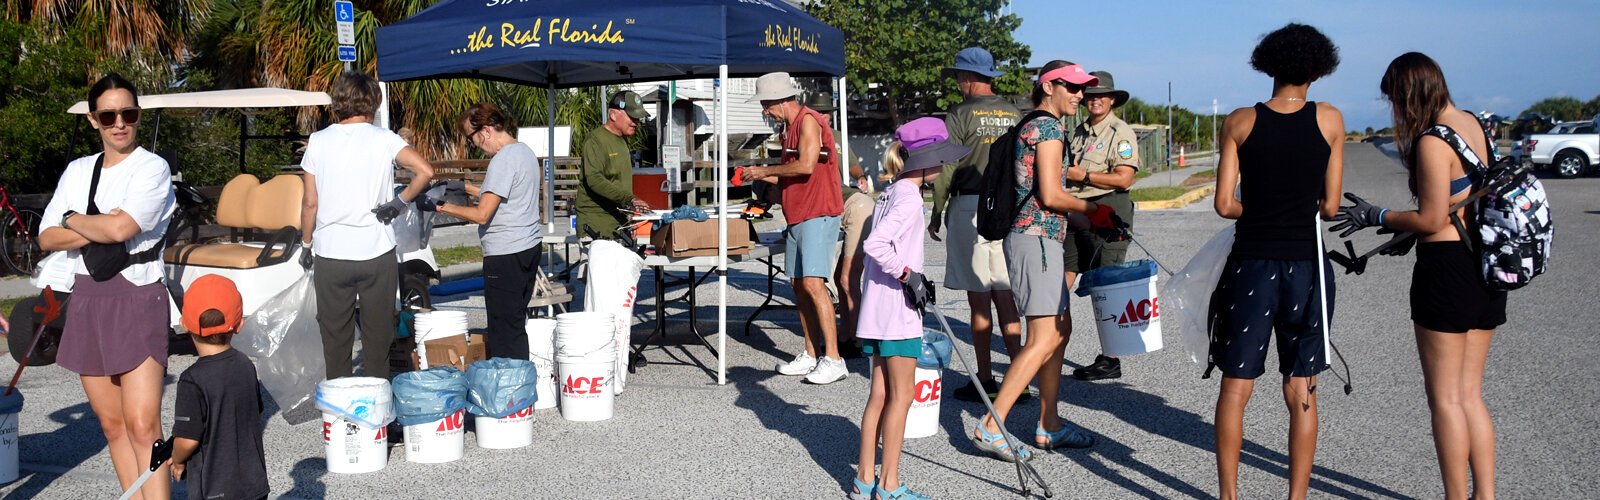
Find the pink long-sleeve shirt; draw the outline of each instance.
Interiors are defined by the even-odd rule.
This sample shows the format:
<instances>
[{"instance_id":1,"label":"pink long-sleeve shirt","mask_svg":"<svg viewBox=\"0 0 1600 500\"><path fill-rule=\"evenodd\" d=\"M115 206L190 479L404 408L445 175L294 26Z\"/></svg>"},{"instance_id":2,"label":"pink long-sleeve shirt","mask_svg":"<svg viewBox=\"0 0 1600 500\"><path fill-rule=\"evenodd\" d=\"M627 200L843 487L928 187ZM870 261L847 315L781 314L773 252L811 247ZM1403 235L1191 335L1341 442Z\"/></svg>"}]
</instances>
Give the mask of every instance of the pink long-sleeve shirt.
<instances>
[{"instance_id":1,"label":"pink long-sleeve shirt","mask_svg":"<svg viewBox=\"0 0 1600 500\"><path fill-rule=\"evenodd\" d=\"M864 283L857 334L861 338L887 340L898 340L920 338L922 334L922 319L919 313L907 305L899 278L906 268L920 273L923 269L925 220L923 214L923 200L916 180L901 179L892 183L885 191L874 210L871 230L862 247L867 258L863 277Z\"/></svg>"}]
</instances>

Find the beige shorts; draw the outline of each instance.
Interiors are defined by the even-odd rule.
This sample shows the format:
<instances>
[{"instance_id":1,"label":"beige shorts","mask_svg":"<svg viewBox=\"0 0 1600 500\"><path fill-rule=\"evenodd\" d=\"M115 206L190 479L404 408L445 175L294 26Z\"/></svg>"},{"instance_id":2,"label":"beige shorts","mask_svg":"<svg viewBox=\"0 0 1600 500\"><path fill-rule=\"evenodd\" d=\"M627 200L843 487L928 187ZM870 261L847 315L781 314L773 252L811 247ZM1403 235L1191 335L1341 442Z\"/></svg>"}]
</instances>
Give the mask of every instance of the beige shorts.
<instances>
[{"instance_id":1,"label":"beige shorts","mask_svg":"<svg viewBox=\"0 0 1600 500\"><path fill-rule=\"evenodd\" d=\"M862 251L861 243L868 233L875 204L876 197L868 194L856 193L844 201L843 212L841 219L841 229L844 233L841 256L859 256Z\"/></svg>"},{"instance_id":2,"label":"beige shorts","mask_svg":"<svg viewBox=\"0 0 1600 500\"><path fill-rule=\"evenodd\" d=\"M977 232L976 224L978 195L964 195L952 198L947 214L946 246L947 252L944 286L949 289L976 292L998 291L1011 289L1002 242L985 240Z\"/></svg>"}]
</instances>

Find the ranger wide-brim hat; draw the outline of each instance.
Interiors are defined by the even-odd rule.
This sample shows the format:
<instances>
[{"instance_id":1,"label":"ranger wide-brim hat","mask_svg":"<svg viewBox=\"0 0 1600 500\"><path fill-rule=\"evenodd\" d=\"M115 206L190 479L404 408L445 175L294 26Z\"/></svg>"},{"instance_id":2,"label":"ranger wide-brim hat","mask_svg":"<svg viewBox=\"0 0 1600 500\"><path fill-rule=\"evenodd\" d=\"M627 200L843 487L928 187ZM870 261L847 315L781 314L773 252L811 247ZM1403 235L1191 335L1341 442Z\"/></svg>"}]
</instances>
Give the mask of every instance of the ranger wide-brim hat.
<instances>
[{"instance_id":1,"label":"ranger wide-brim hat","mask_svg":"<svg viewBox=\"0 0 1600 500\"><path fill-rule=\"evenodd\" d=\"M1115 89L1113 78L1109 72L1101 71L1094 71L1089 74L1098 79L1098 84L1085 88L1084 93L1085 98L1098 95L1110 95L1114 96L1114 101L1113 108L1120 107L1130 99L1130 95L1127 91Z\"/></svg>"},{"instance_id":2,"label":"ranger wide-brim hat","mask_svg":"<svg viewBox=\"0 0 1600 500\"><path fill-rule=\"evenodd\" d=\"M793 83L789 73L785 72L775 72L763 75L756 80L755 84L756 92L747 102L773 101L797 97L801 92Z\"/></svg>"},{"instance_id":3,"label":"ranger wide-brim hat","mask_svg":"<svg viewBox=\"0 0 1600 500\"><path fill-rule=\"evenodd\" d=\"M895 130L895 137L909 153L902 170L902 175L919 170L937 168L960 161L971 152L971 148L949 140L944 120L931 117L923 117L906 123Z\"/></svg>"},{"instance_id":4,"label":"ranger wide-brim hat","mask_svg":"<svg viewBox=\"0 0 1600 500\"><path fill-rule=\"evenodd\" d=\"M806 107L822 113L830 113L837 109L834 105L834 101L830 93L826 92L817 92L807 100Z\"/></svg>"}]
</instances>

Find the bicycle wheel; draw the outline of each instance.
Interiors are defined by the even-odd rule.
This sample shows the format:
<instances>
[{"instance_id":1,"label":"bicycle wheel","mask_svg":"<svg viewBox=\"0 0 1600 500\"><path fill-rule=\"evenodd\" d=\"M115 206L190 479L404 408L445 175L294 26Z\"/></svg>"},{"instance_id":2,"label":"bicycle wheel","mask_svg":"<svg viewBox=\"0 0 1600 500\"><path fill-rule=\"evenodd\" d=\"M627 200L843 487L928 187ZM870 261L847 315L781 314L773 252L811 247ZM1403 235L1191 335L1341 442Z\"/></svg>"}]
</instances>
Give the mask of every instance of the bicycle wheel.
<instances>
[{"instance_id":1,"label":"bicycle wheel","mask_svg":"<svg viewBox=\"0 0 1600 500\"><path fill-rule=\"evenodd\" d=\"M4 260L7 267L14 272L21 275L31 275L38 261L43 258L45 253L39 247L37 235L42 217L39 211L29 209L21 209L13 214L6 214L0 226L4 228L3 235L0 235L0 259Z\"/></svg>"}]
</instances>

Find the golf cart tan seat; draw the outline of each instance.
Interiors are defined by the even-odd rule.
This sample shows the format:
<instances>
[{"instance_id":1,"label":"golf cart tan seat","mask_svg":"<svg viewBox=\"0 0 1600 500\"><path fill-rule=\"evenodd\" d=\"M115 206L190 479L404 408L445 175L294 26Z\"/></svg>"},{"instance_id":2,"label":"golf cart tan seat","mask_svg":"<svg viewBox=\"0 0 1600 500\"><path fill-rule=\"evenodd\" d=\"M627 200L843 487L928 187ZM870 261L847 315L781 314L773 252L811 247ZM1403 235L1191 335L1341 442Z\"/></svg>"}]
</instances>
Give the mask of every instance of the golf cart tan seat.
<instances>
[{"instance_id":1,"label":"golf cart tan seat","mask_svg":"<svg viewBox=\"0 0 1600 500\"><path fill-rule=\"evenodd\" d=\"M285 262L300 236L299 229L304 188L301 178L293 175L279 175L262 184L252 174L240 174L225 185L218 199L216 219L218 224L230 228L236 242L193 244L170 247L163 254L168 265L239 269L252 269ZM271 236L265 243L248 244L239 242L244 237L258 230Z\"/></svg>"}]
</instances>

